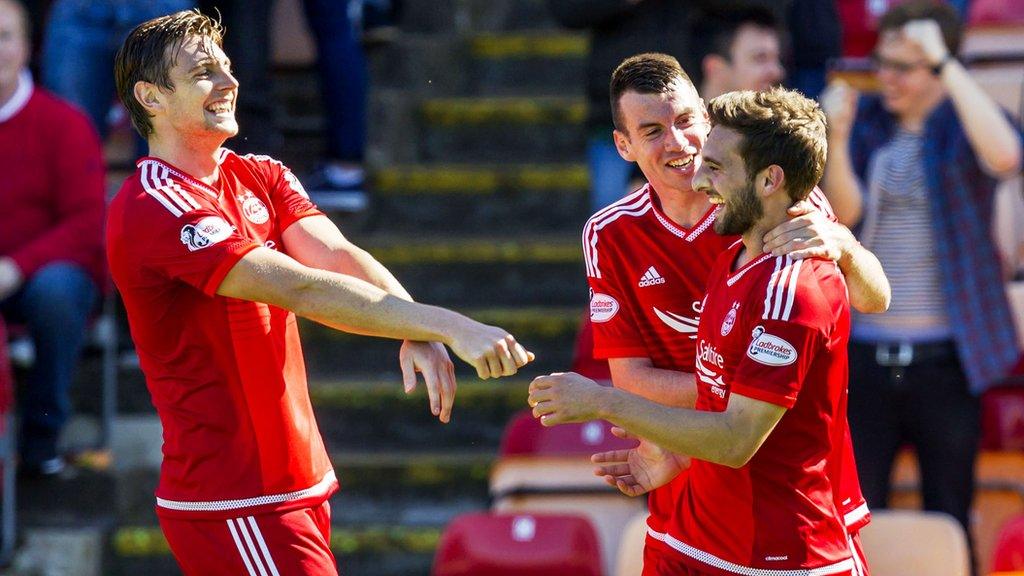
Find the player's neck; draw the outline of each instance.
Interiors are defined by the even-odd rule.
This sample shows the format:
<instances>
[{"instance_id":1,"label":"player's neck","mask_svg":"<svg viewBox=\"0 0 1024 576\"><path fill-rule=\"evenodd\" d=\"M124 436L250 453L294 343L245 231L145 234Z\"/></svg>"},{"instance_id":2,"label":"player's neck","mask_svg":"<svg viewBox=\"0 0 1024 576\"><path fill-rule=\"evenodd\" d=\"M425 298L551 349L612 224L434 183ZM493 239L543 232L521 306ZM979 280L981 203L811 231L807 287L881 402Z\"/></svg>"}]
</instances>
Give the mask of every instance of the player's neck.
<instances>
[{"instance_id":1,"label":"player's neck","mask_svg":"<svg viewBox=\"0 0 1024 576\"><path fill-rule=\"evenodd\" d=\"M208 185L215 185L219 176L217 156L223 141L186 142L179 139L162 139L155 135L149 139L149 155L163 160L184 171L190 176Z\"/></svg>"},{"instance_id":2,"label":"player's neck","mask_svg":"<svg viewBox=\"0 0 1024 576\"><path fill-rule=\"evenodd\" d=\"M763 217L756 222L749 230L741 235L744 249L737 259L735 265L737 269L764 254L764 238L767 233L789 219L787 211L788 206L770 206L769 202L764 202L764 208L765 212Z\"/></svg>"},{"instance_id":3,"label":"player's neck","mask_svg":"<svg viewBox=\"0 0 1024 576\"><path fill-rule=\"evenodd\" d=\"M659 203L662 211L668 218L678 225L687 228L693 227L700 221L710 208L710 203L705 194L690 190L684 191L672 190L667 193L662 193L652 187Z\"/></svg>"}]
</instances>

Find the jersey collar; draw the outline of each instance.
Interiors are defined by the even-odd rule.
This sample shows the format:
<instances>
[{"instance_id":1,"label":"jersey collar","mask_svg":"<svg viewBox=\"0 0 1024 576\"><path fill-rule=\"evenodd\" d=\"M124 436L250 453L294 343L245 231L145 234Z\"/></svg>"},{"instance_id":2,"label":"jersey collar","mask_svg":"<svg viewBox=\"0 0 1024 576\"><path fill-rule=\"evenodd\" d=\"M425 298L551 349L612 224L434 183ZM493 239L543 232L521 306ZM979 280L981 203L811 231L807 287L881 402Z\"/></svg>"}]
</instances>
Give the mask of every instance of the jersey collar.
<instances>
[{"instance_id":1,"label":"jersey collar","mask_svg":"<svg viewBox=\"0 0 1024 576\"><path fill-rule=\"evenodd\" d=\"M22 69L18 75L17 87L9 100L0 107L0 123L5 122L20 112L27 104L34 90L34 86L30 72L26 69Z\"/></svg>"},{"instance_id":2,"label":"jersey collar","mask_svg":"<svg viewBox=\"0 0 1024 576\"><path fill-rule=\"evenodd\" d=\"M665 229L674 235L689 242L695 241L699 236L707 231L712 226L721 207L712 205L697 223L696 225L688 230L672 221L663 211L660 205L660 201L652 186L647 183L647 191L651 199L652 208L657 219Z\"/></svg>"},{"instance_id":3,"label":"jersey collar","mask_svg":"<svg viewBox=\"0 0 1024 576\"><path fill-rule=\"evenodd\" d=\"M155 157L147 156L139 159L136 163L137 167L141 168L146 165L155 165L164 168L171 174L177 178L202 191L215 199L219 199L221 195L220 190L209 185L187 174L185 171L178 168L162 159ZM229 150L222 148L217 151L217 163L219 167L228 156Z\"/></svg>"}]
</instances>

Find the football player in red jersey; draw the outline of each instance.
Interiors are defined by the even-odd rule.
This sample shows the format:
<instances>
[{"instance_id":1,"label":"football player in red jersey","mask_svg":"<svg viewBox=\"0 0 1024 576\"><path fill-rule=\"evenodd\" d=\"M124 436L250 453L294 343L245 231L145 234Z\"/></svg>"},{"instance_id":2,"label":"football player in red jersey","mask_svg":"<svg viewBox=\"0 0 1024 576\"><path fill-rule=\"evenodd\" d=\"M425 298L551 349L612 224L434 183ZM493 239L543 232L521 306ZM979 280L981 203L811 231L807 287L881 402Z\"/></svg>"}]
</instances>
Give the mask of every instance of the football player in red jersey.
<instances>
[{"instance_id":1,"label":"football player in red jersey","mask_svg":"<svg viewBox=\"0 0 1024 576\"><path fill-rule=\"evenodd\" d=\"M512 375L533 357L508 333L444 309L418 304L383 266L352 243L311 203L298 180L283 164L264 156L240 156L221 146L239 130L234 116L239 88L222 48L219 22L189 10L143 22L130 33L117 55L115 69L118 91L136 129L148 140L149 152L112 201L107 226L107 246L112 275L123 299L142 368L164 429L163 459L156 509L171 549L185 574L337 574L329 544L330 512L327 498L339 488L310 406L296 314L344 331L402 339L400 362L407 392L416 386L416 371L423 374L433 413L447 423L455 394L455 376L444 345L475 367L480 378Z\"/></svg>"},{"instance_id":2,"label":"football player in red jersey","mask_svg":"<svg viewBox=\"0 0 1024 576\"><path fill-rule=\"evenodd\" d=\"M653 405L628 395L616 394L605 388L593 388L577 375L570 374L538 379L534 385L534 393L531 397L531 404L541 403L535 408L537 414L544 416L547 424L559 422L566 418L572 419L580 417L580 413L574 410L580 409L585 412L597 408L594 403L605 406L602 395L610 396L616 408L620 407L634 401L638 401L647 408L671 414L672 410L664 406ZM657 449L653 449L644 455L643 450L634 450L627 453L604 456L616 459L614 463L602 468L625 492L635 494L644 492L658 486L663 485L676 476L682 464L677 457L667 454L665 458L658 458ZM698 408L707 409L710 401L706 399L701 401L702 395L706 394L705 384L707 379L713 383L711 394L720 398L715 408L721 410L729 392L728 378L723 382L721 373L711 375L703 373L700 369L702 365L700 353L706 354L708 359L704 364L715 366L720 370L727 359L714 347L701 346L695 355L699 382L696 384L697 404ZM828 434L822 439L823 445L818 447L817 455L824 454L820 450L828 449L828 465L824 479L826 484L832 479L843 478L847 471L843 467L850 467L849 460L847 466L843 466L844 458L834 455L842 452L847 432L845 410L835 429L829 429ZM663 522L659 525L652 522L650 526L651 536L648 540L648 550L658 558L667 558L671 564L674 553L678 557L679 548L672 544L679 542L670 534L678 528L679 517L665 522L663 514ZM743 439L730 434L720 438L716 436L714 429L698 431L695 426L685 425L686 432L692 429L695 438L701 439L695 444L701 445L699 451L682 450L676 452L691 455L697 458L730 462L722 459L722 454L709 453L707 450L717 441L721 441L726 445L733 441L740 442L739 446L733 446L727 450L743 450ZM746 567L756 566L767 570L772 566L785 566L786 561L792 563L796 556L785 561L777 559L770 561L758 560L758 558L740 558L728 550L717 549L723 553L716 556L715 551L707 552L721 560L723 556L733 558L725 562L731 566ZM680 488L672 494L676 508L670 512L678 516L679 511L686 509L688 499L692 497L694 481L685 478ZM723 219L728 220L732 215L728 209L719 207L714 222L715 231L721 236L736 234L743 231L723 224ZM769 219L762 223L771 223L770 227L757 229L757 252L759 256L764 248L764 235L777 224L786 220L787 216L785 209L794 203L790 201L782 210L782 218ZM657 563L652 558L649 563L645 563L645 574L675 573L670 570L656 570ZM699 306L703 315L700 319L701 330L705 329L706 318L709 311L708 302L713 300L711 296ZM601 417L609 416L614 423L617 416L613 408L609 408L609 413L598 416L596 411L583 415L583 419L596 416ZM840 559L836 555L836 550L831 550L819 559L823 562ZM735 311L731 323L721 320L723 333L732 330L731 325L735 323ZM797 198L805 198L813 189L814 179L805 191L798 191ZM634 429L638 435L660 446L668 446L650 438L642 431ZM735 177L743 177L745 173L740 165L737 171L733 165L729 169L737 173L728 172ZM842 506L842 501L838 499L826 507L834 511ZM845 372L843 372L844 383L841 387L842 408L845 409ZM606 315L615 307L605 305L599 310ZM842 549L848 549L841 523ZM719 286L709 286L710 294L715 295ZM845 300L846 291L845 282L842 282L842 295ZM766 293L763 286L759 297L764 301ZM685 432L677 429L672 434L685 436ZM699 549L693 554L697 558L704 558ZM800 260L785 258L789 262L795 262L798 269ZM780 554L767 553L766 558L780 556ZM771 254L764 254L763 259L776 258ZM701 166L696 171L706 171L709 167ZM722 568L717 561L710 566ZM772 342L770 338L773 334L769 334L763 338ZM747 295L755 293L748 286ZM698 498L705 498L705 493L700 492ZM555 402L554 406L544 406L549 402ZM699 462L698 469L708 462ZM787 285L775 288L780 290L791 285ZM687 443L677 439L675 445L680 446L679 442ZM828 498L834 497L829 488ZM673 167L672 162L666 162L669 168ZM723 315L728 317L731 312L725 311ZM663 101L671 98L671 94L667 97L662 97ZM681 547L686 550L694 551L686 546ZM616 404L625 398L623 405ZM763 565L762 562L779 563ZM843 564L836 569L842 569L847 564ZM795 276L792 285L797 286ZM854 562L850 561L849 566L855 566ZM642 379L637 386L644 385ZM716 169L726 170L717 165ZM724 329L726 325L730 326L729 330ZM743 401L735 400L736 405ZM652 181L652 187L658 185ZM836 274L842 281L842 275ZM781 297L785 302L785 293ZM695 418L704 418L704 414ZM685 417L679 420L685 423ZM817 492L817 497L823 493ZM784 106L780 110L786 110ZM835 264L831 264L835 270Z\"/></svg>"}]
</instances>

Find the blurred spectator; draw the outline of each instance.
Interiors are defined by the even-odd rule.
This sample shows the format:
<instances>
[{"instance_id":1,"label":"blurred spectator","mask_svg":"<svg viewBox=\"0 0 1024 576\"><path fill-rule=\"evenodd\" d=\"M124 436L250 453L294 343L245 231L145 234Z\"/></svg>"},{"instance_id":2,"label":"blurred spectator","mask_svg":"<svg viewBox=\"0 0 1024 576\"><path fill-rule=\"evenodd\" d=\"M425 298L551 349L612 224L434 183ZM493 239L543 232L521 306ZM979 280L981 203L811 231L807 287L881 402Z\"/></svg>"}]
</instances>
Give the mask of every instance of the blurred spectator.
<instances>
[{"instance_id":1,"label":"blurred spectator","mask_svg":"<svg viewBox=\"0 0 1024 576\"><path fill-rule=\"evenodd\" d=\"M25 324L36 349L36 358L20 397L22 413L19 443L22 470L29 473L56 474L65 466L56 449L57 438L70 412L68 392L84 338L87 317L97 308L99 289L105 281L105 262L102 245L104 210L104 173L99 140L85 115L42 89L36 88L26 67L30 48L28 15L16 0L0 0L0 151L0 215L0 313L10 323Z\"/></svg>"},{"instance_id":2,"label":"blurred spectator","mask_svg":"<svg viewBox=\"0 0 1024 576\"><path fill-rule=\"evenodd\" d=\"M316 43L318 56L317 60L322 98L327 118L327 155L322 165L313 173L302 179L305 188L320 206L339 211L356 212L364 210L368 203L365 188L365 173L363 165L365 151L368 80L367 66L360 40L358 28L363 5L363 0L303 0L308 22Z\"/></svg>"},{"instance_id":3,"label":"blurred spectator","mask_svg":"<svg viewBox=\"0 0 1024 576\"><path fill-rule=\"evenodd\" d=\"M124 36L138 23L159 15L193 7L194 2L189 0L55 0L51 7L43 41L42 64L43 84L52 92L78 106L87 113L102 138L108 134L108 114L115 100L113 76L113 61L115 52Z\"/></svg>"},{"instance_id":4,"label":"blurred spectator","mask_svg":"<svg viewBox=\"0 0 1024 576\"><path fill-rule=\"evenodd\" d=\"M705 45L706 53L701 62L703 80L700 86L700 94L705 101L734 90L763 90L782 82L785 72L781 59L782 42L779 22L774 12L765 8L755 7L721 14L704 26L712 30Z\"/></svg>"},{"instance_id":5,"label":"blurred spectator","mask_svg":"<svg viewBox=\"0 0 1024 576\"><path fill-rule=\"evenodd\" d=\"M888 273L893 292L891 308L885 315L856 315L852 331L849 416L864 493L871 507L885 507L890 493L890 473L896 452L907 442L915 448L920 466L924 508L952 513L967 529L974 487L973 469L979 438L979 394L1006 375L1018 355L1016 335L990 227L997 178L1018 173L1021 165L1022 136L955 58L962 29L953 7L927 0L918 0L898 5L879 19L880 38L875 51L881 94L859 97L845 86L832 86L823 98L830 125L829 158L823 185L841 222L861 225L860 240L878 256Z\"/></svg>"},{"instance_id":6,"label":"blurred spectator","mask_svg":"<svg viewBox=\"0 0 1024 576\"><path fill-rule=\"evenodd\" d=\"M878 24L880 17L893 7L907 0L835 0L835 5L838 11L842 30L842 55L849 57L865 57L870 55L878 40ZM965 19L972 0L949 0L948 3L956 9L961 19ZM935 0L939 2L944 0Z\"/></svg>"},{"instance_id":7,"label":"blurred spectator","mask_svg":"<svg viewBox=\"0 0 1024 576\"><path fill-rule=\"evenodd\" d=\"M282 137L276 126L277 113L270 73L270 20L274 2L269 0L199 0L198 7L204 14L219 15L226 32L223 40L225 52L231 55L231 72L245 90L241 91L236 109L236 118L240 127L239 133L226 144L235 152L261 154L275 156L280 150Z\"/></svg>"}]
</instances>

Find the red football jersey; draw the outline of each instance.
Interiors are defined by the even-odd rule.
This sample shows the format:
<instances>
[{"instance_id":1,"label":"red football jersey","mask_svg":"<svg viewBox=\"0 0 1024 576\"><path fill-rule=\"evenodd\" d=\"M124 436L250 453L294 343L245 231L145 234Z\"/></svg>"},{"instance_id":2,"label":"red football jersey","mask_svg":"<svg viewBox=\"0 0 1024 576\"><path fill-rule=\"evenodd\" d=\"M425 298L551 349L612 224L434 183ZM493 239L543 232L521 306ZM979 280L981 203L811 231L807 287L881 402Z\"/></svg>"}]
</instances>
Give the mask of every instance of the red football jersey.
<instances>
[{"instance_id":1,"label":"red football jersey","mask_svg":"<svg viewBox=\"0 0 1024 576\"><path fill-rule=\"evenodd\" d=\"M697 362L698 411L725 411L732 393L785 407L787 411L749 462L738 469L694 459L681 493L678 507L665 533L649 533L697 569L727 574L789 574L791 570L812 570L817 574L850 574L853 564L843 520L834 499L832 478L840 477L842 460L834 458L837 446L843 446L847 429L845 408L848 374L847 353L850 317L846 283L835 262L818 259L799 260L762 254L733 273L732 267L744 246L739 242L721 256L711 274L698 333Z\"/></svg>"},{"instance_id":2,"label":"red football jersey","mask_svg":"<svg viewBox=\"0 0 1024 576\"><path fill-rule=\"evenodd\" d=\"M281 233L300 218L320 214L291 172L275 160L259 156L243 156L221 149L218 186L212 188L158 158L141 158L137 172L127 179L110 206L107 230L107 246L112 275L123 299L140 363L164 430L163 461L157 495L158 514L187 517L231 517L271 510L278 511L315 505L337 490L337 481L322 442L311 407L295 317L290 311L265 304L218 296L215 291L232 267L249 251L261 245L282 251Z\"/></svg>"},{"instance_id":3,"label":"red football jersey","mask_svg":"<svg viewBox=\"0 0 1024 576\"><path fill-rule=\"evenodd\" d=\"M717 235L712 226L718 209L714 207L691 230L677 225L663 213L649 184L595 214L584 227L583 244L590 294L595 358L649 357L655 367L692 373L694 369L696 330L709 275L716 260L738 237ZM843 460L837 503L849 518L848 527L852 533L867 524L870 517L860 489L848 430L847 440L840 452ZM654 491L649 497L650 525L658 530L675 508L675 499L683 481L679 478L669 485ZM815 207L835 222L835 216L824 194L816 187L808 199Z\"/></svg>"}]
</instances>

